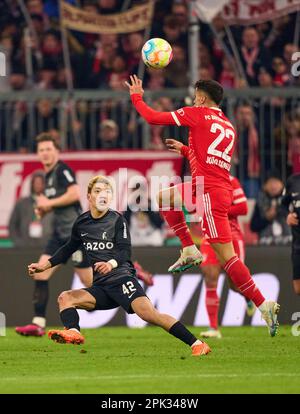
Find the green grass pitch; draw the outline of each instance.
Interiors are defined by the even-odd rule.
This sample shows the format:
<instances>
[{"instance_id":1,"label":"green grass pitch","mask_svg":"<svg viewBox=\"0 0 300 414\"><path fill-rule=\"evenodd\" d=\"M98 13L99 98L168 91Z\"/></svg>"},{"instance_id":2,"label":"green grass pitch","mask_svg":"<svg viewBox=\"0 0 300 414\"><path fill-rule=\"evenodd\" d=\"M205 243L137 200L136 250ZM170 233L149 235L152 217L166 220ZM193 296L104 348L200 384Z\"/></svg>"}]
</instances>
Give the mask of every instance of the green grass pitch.
<instances>
[{"instance_id":1,"label":"green grass pitch","mask_svg":"<svg viewBox=\"0 0 300 414\"><path fill-rule=\"evenodd\" d=\"M223 340L207 340L213 351L207 356L197 358L191 357L189 348L159 328L149 327L142 329L134 329L114 327L106 327L92 330L83 330L87 342L82 346L56 344L47 338L27 338L16 335L12 329L7 329L7 337L0 337L0 393L94 393L98 394L121 393L162 393L300 393L300 337L292 337L290 327L280 327L279 335L275 338L269 338L266 328L243 327L239 328L223 328ZM195 334L199 334L200 328L191 328Z\"/></svg>"}]
</instances>

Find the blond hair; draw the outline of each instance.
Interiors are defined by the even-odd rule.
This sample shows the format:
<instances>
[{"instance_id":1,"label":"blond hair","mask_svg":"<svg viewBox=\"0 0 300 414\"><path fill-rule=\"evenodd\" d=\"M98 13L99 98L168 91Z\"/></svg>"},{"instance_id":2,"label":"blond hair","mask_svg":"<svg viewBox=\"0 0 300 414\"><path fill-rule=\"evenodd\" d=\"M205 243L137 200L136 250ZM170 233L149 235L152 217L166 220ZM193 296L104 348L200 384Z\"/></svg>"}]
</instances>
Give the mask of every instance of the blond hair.
<instances>
[{"instance_id":1,"label":"blond hair","mask_svg":"<svg viewBox=\"0 0 300 414\"><path fill-rule=\"evenodd\" d=\"M112 184L108 178L102 175L98 175L94 177L89 181L87 192L89 194L91 193L93 188L96 183L102 183L108 186L111 190L113 193L113 188Z\"/></svg>"}]
</instances>

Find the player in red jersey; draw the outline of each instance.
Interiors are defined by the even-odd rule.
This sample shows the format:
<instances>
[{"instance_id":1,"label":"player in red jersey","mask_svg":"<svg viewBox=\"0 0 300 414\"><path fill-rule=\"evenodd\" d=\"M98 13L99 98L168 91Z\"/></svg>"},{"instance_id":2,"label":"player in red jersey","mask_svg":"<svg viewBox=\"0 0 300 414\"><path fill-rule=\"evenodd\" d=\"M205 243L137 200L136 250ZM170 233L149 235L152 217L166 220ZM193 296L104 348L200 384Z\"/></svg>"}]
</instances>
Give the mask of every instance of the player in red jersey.
<instances>
[{"instance_id":1,"label":"player in red jersey","mask_svg":"<svg viewBox=\"0 0 300 414\"><path fill-rule=\"evenodd\" d=\"M213 249L207 239L205 238L201 246L201 251L204 258L201 267L205 281L206 289L206 293L205 302L210 324L210 328L206 331L200 334L202 337L209 338L213 337L218 338L222 337L221 333L218 328L219 298L217 292L217 284L222 267ZM233 189L233 201L228 213L229 220L232 234L232 241L235 253L244 264L245 257L245 249L243 235L238 220L238 216L246 215L248 210L247 201L245 194L238 179L232 176L230 176ZM252 301L245 297L247 305L247 312L248 316L252 316L255 311L255 307ZM236 289L229 278L230 287L236 291Z\"/></svg>"},{"instance_id":2,"label":"player in red jersey","mask_svg":"<svg viewBox=\"0 0 300 414\"><path fill-rule=\"evenodd\" d=\"M194 196L199 198L197 186L197 177L204 177L204 192L202 196L204 203L204 210L203 223L206 235L222 266L239 291L253 301L261 313L268 326L270 335L275 336L278 329L277 317L280 307L276 302L266 300L255 284L247 267L237 256L234 250L228 215L229 210L232 204L232 188L229 176L231 158L235 146L236 138L235 128L225 116L219 106L223 98L223 88L218 82L211 80L196 82L194 106L181 108L172 112L163 112L155 111L143 101L143 94L142 81L135 75L130 76L131 84L126 82L130 92L132 102L139 114L150 124L189 126L189 157L192 173L192 183ZM176 211L171 209L165 217L171 227L175 229L184 247L194 246L187 226L184 219L182 211ZM184 264L186 255L181 255L180 261Z\"/></svg>"},{"instance_id":3,"label":"player in red jersey","mask_svg":"<svg viewBox=\"0 0 300 414\"><path fill-rule=\"evenodd\" d=\"M200 265L205 282L206 292L205 303L210 325L210 329L199 334L206 338L222 338L221 332L218 329L219 298L217 292L217 287L219 276L222 270L222 267L216 255L207 238L205 237L202 242L201 247L201 252L203 255L203 261ZM232 241L235 252L240 259L244 262L245 256L245 250L243 236L241 229L238 222L238 216L242 215L246 215L248 210L247 201L245 194L238 179L230 175L233 192L233 201L228 213L232 236ZM191 193L191 181L175 186L181 197L181 205L184 205L189 212L193 212L195 206L190 203L190 198L185 196ZM183 153L188 157L189 152L187 146L183 146L182 142L172 139L167 139L167 145L170 146L172 151L176 150L179 154ZM255 310L255 307L252 301L245 298L247 305L247 312L248 316L252 316ZM237 290L229 278L230 287L237 292ZM159 198L163 196L161 191Z\"/></svg>"}]
</instances>

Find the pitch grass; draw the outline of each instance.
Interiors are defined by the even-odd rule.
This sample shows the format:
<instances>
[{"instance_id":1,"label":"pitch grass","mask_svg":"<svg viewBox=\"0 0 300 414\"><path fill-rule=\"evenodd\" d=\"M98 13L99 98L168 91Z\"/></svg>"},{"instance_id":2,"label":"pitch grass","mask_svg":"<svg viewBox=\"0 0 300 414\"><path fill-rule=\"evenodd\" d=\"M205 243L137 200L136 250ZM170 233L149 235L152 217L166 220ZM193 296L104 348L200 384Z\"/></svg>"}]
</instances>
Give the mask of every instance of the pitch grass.
<instances>
[{"instance_id":1,"label":"pitch grass","mask_svg":"<svg viewBox=\"0 0 300 414\"><path fill-rule=\"evenodd\" d=\"M177 340L158 328L150 327L138 329L104 327L97 329L83 331L87 342L82 346L55 344L47 338L27 338L16 335L12 329L8 329L6 337L0 337L0 393L142 393L146 394L159 393L300 393L300 337L292 337L290 327L281 327L279 335L275 338L269 338L266 328L222 328L224 338L220 340L207 340L213 351L207 356L197 358L191 357L189 348ZM195 335L199 333L199 328L191 328Z\"/></svg>"}]
</instances>

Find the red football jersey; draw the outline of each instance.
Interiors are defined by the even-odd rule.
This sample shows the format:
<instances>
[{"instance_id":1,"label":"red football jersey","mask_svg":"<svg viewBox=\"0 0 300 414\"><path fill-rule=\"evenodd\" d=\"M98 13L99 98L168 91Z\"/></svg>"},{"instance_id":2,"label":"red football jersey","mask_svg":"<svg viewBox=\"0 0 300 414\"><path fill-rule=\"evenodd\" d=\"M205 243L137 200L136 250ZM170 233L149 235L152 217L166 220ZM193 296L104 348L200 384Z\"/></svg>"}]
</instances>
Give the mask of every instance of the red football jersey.
<instances>
[{"instance_id":1,"label":"red football jersey","mask_svg":"<svg viewBox=\"0 0 300 414\"><path fill-rule=\"evenodd\" d=\"M133 94L131 97L133 103L138 112L151 124L167 125L188 126L190 131L189 136L190 160L195 176L204 176L204 188L205 192L212 188L220 187L233 191L229 177L231 158L234 150L236 138L236 133L234 128L230 121L226 118L221 109L216 107L184 107L172 112L163 112L155 111L144 102L140 94Z\"/></svg>"},{"instance_id":2,"label":"red football jersey","mask_svg":"<svg viewBox=\"0 0 300 414\"><path fill-rule=\"evenodd\" d=\"M204 176L204 187L206 193L210 188L221 187L232 191L232 188L229 177L231 165L231 157L235 147L236 135L234 127L219 108L197 107L184 107L172 113L176 121L177 125L190 125L189 142L189 157L191 168L192 176Z\"/></svg>"}]
</instances>

